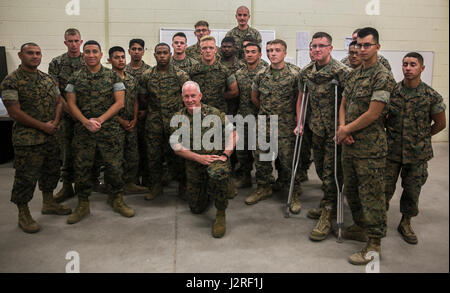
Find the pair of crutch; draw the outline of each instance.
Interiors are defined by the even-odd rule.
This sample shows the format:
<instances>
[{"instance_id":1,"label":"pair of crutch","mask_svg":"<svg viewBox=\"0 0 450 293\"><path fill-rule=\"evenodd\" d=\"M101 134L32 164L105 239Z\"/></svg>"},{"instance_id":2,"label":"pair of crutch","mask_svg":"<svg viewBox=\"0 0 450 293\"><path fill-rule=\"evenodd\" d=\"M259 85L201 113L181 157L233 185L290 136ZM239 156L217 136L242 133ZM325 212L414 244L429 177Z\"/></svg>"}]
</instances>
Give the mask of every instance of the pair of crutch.
<instances>
[{"instance_id":1,"label":"pair of crutch","mask_svg":"<svg viewBox=\"0 0 450 293\"><path fill-rule=\"evenodd\" d=\"M293 157L291 177L288 199L286 206L285 216L287 219L290 215L290 210L294 188L294 183L300 158L301 148L304 131L300 132L300 127L304 127L306 119L306 115L308 107L309 94L305 94L306 90L306 83L302 93L302 100L300 109L300 113L297 124L298 131L296 134L296 138ZM338 108L338 88L339 82L334 79L330 82L334 85L335 91L335 145L334 168L334 173L337 192L337 216L338 238L338 242L342 242L343 215L344 208L343 201L343 187L342 192L339 186L337 174L338 157L337 144L337 130Z\"/></svg>"}]
</instances>

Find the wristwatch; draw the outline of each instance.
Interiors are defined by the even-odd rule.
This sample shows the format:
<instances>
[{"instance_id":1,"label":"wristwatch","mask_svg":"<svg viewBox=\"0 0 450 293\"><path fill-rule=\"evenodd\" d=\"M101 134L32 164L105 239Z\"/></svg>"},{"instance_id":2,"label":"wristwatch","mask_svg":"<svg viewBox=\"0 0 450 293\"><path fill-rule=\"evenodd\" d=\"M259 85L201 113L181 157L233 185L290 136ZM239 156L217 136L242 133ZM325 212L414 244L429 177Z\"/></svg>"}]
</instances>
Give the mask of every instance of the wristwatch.
<instances>
[{"instance_id":1,"label":"wristwatch","mask_svg":"<svg viewBox=\"0 0 450 293\"><path fill-rule=\"evenodd\" d=\"M225 156L227 159L228 160L231 158L224 152L222 152L221 157L222 155Z\"/></svg>"}]
</instances>

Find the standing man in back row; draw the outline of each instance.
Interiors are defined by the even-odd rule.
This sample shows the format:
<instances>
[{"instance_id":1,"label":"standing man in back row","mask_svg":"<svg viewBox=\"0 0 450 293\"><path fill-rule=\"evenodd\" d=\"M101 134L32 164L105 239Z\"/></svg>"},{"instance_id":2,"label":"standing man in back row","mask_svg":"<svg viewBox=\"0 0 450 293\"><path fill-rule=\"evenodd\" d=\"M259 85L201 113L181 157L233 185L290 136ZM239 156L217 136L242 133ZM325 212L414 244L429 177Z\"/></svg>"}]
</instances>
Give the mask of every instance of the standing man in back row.
<instances>
[{"instance_id":1,"label":"standing man in back row","mask_svg":"<svg viewBox=\"0 0 450 293\"><path fill-rule=\"evenodd\" d=\"M262 41L262 37L258 30L249 26L248 22L250 18L250 14L249 9L245 6L238 7L235 15L238 25L238 26L234 28L227 32L226 37L234 37L235 43L237 50L237 57L240 59L244 59L243 41L245 37L250 37L255 38L257 42L261 47Z\"/></svg>"}]
</instances>

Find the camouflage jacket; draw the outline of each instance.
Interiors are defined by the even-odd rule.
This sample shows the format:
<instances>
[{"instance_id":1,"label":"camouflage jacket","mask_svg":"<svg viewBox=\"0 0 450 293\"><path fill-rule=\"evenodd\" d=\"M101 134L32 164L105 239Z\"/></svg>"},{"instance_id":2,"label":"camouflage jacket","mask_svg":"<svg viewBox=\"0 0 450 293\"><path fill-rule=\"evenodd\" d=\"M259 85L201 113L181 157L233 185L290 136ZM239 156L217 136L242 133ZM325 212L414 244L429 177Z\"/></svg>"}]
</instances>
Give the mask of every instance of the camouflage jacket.
<instances>
[{"instance_id":1,"label":"camouflage jacket","mask_svg":"<svg viewBox=\"0 0 450 293\"><path fill-rule=\"evenodd\" d=\"M255 77L252 86L252 90L259 92L259 98L260 102L259 115L278 115L278 137L286 137L291 135L296 126L296 104L298 93L298 85L299 73L297 69L292 66L286 64L276 77L273 76L271 67L270 66L259 72Z\"/></svg>"},{"instance_id":2,"label":"camouflage jacket","mask_svg":"<svg viewBox=\"0 0 450 293\"><path fill-rule=\"evenodd\" d=\"M80 111L87 119L99 117L107 111L115 102L114 95L113 96L114 91L124 90L125 88L123 81L117 73L109 69L102 66L98 72L92 73L85 67L73 74L69 80L66 88L66 92L70 92L76 94L76 104ZM114 129L118 129L119 127L117 116L113 116L102 124L101 130ZM78 129L81 125L81 121L77 121Z\"/></svg>"},{"instance_id":3,"label":"camouflage jacket","mask_svg":"<svg viewBox=\"0 0 450 293\"><path fill-rule=\"evenodd\" d=\"M142 66L137 69L133 69L130 64L130 63L126 65L125 70L125 72L130 74L134 77L135 77L138 82L142 75L146 70L153 68L151 66L142 61Z\"/></svg>"},{"instance_id":4,"label":"camouflage jacket","mask_svg":"<svg viewBox=\"0 0 450 293\"><path fill-rule=\"evenodd\" d=\"M56 82L57 80L59 87L60 91L64 97L65 92L65 88L71 75L75 72L81 69L85 64L82 54L78 58L73 58L69 57L67 53L65 53L57 57L53 58L49 64L49 68L48 71L49 75L53 77Z\"/></svg>"},{"instance_id":5,"label":"camouflage jacket","mask_svg":"<svg viewBox=\"0 0 450 293\"><path fill-rule=\"evenodd\" d=\"M378 55L378 61L382 63L389 71L392 71L391 67L388 60L383 56L379 54ZM348 56L346 57L344 57L340 62L349 67L351 67L350 64Z\"/></svg>"},{"instance_id":6,"label":"camouflage jacket","mask_svg":"<svg viewBox=\"0 0 450 293\"><path fill-rule=\"evenodd\" d=\"M247 67L242 68L238 70L235 74L238 85L239 91L239 96L240 102L238 112L238 114L241 114L244 118L248 115L258 115L258 109L251 100L251 94L253 81L257 73L266 69L268 65L265 65L260 61L254 71L249 71Z\"/></svg>"},{"instance_id":7,"label":"camouflage jacket","mask_svg":"<svg viewBox=\"0 0 450 293\"><path fill-rule=\"evenodd\" d=\"M55 117L56 111L56 101L55 97L60 95L59 90L53 78L49 75L38 70L38 73L30 73L25 71L20 67L7 76L1 84L2 100L7 101L18 101L20 105L20 109L27 114L37 120L44 122L52 121ZM13 126L12 135L12 140L13 146L27 146L43 144L54 137L34 128L26 126L16 121Z\"/></svg>"},{"instance_id":8,"label":"camouflage jacket","mask_svg":"<svg viewBox=\"0 0 450 293\"><path fill-rule=\"evenodd\" d=\"M246 67L246 65L245 60L239 59L236 56L232 62L225 62L222 58L221 60L222 64L229 69L232 73L236 73L239 69Z\"/></svg>"},{"instance_id":9,"label":"camouflage jacket","mask_svg":"<svg viewBox=\"0 0 450 293\"><path fill-rule=\"evenodd\" d=\"M386 127L388 142L388 158L394 161L404 164L415 164L430 160L433 156L433 152L431 142L431 116L446 110L446 106L443 102L442 96L422 81L417 88L409 90L403 84L403 82L399 82L396 86L392 94L390 101L388 117L386 123Z\"/></svg>"},{"instance_id":10,"label":"camouflage jacket","mask_svg":"<svg viewBox=\"0 0 450 293\"><path fill-rule=\"evenodd\" d=\"M349 68L333 58L331 58L330 62L317 71L316 62L312 62L302 69L300 75L298 89L303 92L304 84L309 95L310 118L309 124L312 131L317 135L323 137L333 137L335 134L335 87L330 81L335 80L339 81L338 92L338 104L337 109L339 112L340 100L340 96L343 90L346 76L350 70Z\"/></svg>"},{"instance_id":11,"label":"camouflage jacket","mask_svg":"<svg viewBox=\"0 0 450 293\"><path fill-rule=\"evenodd\" d=\"M167 125L170 121L170 116L181 109L183 105L181 94L182 87L185 82L189 80L189 76L187 73L171 64L170 64L167 72L163 73L158 72L157 66L143 73L140 84L139 94L146 94L148 101L148 108L149 112L159 112L163 114L164 124Z\"/></svg>"},{"instance_id":12,"label":"camouflage jacket","mask_svg":"<svg viewBox=\"0 0 450 293\"><path fill-rule=\"evenodd\" d=\"M235 81L235 77L228 68L225 67L221 62L216 60L216 62L212 65L204 65L202 62L191 67L188 73L192 80L199 84L203 96L202 98L202 102L216 108L225 113L227 112L227 104L224 95L229 85L230 85Z\"/></svg>"},{"instance_id":13,"label":"camouflage jacket","mask_svg":"<svg viewBox=\"0 0 450 293\"><path fill-rule=\"evenodd\" d=\"M244 59L244 53L242 45L242 42L245 37L249 36L257 40L258 44L262 47L262 37L258 30L249 26L246 30L242 31L237 27L235 27L229 31L227 32L226 37L233 37L235 41L235 45L237 49L237 54L236 56L240 59Z\"/></svg>"},{"instance_id":14,"label":"camouflage jacket","mask_svg":"<svg viewBox=\"0 0 450 293\"><path fill-rule=\"evenodd\" d=\"M119 115L122 119L127 120L133 120L134 116L134 102L138 97L138 89L139 85L137 79L135 78L130 74L125 72L125 75L123 79L123 82L125 86L125 95L124 108L120 110Z\"/></svg>"},{"instance_id":15,"label":"camouflage jacket","mask_svg":"<svg viewBox=\"0 0 450 293\"><path fill-rule=\"evenodd\" d=\"M180 61L179 60L175 60L172 56L171 58L171 62L173 65L186 72L188 72L189 68L195 64L196 64L200 63L196 60L190 57L186 56L186 58Z\"/></svg>"},{"instance_id":16,"label":"camouflage jacket","mask_svg":"<svg viewBox=\"0 0 450 293\"><path fill-rule=\"evenodd\" d=\"M345 112L346 113L345 120L346 124L351 123L367 111L371 102L376 101L382 102L388 105L391 94L396 84L391 72L386 69L378 60L374 65L366 69L361 66L348 74L343 95L346 99ZM387 156L387 144L386 135L383 122L384 118L387 113L387 106L385 106L383 112L378 119L368 126L351 134L355 142L351 146L344 145L345 152L349 155L360 158L381 158Z\"/></svg>"},{"instance_id":17,"label":"camouflage jacket","mask_svg":"<svg viewBox=\"0 0 450 293\"><path fill-rule=\"evenodd\" d=\"M196 44L189 46L186 50L186 56L187 56L194 59L195 60L200 63L202 58L200 46L197 42ZM220 54L217 51L216 55L216 59L218 62L221 58Z\"/></svg>"}]
</instances>

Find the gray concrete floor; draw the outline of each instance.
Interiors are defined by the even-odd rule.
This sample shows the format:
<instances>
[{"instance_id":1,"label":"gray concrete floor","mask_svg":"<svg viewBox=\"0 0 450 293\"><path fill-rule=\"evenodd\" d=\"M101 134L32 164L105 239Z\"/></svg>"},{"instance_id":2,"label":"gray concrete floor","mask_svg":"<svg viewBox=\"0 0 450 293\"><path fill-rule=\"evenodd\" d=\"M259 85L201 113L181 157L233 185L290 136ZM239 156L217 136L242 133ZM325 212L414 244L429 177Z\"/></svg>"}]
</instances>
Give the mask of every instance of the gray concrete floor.
<instances>
[{"instance_id":1,"label":"gray concrete floor","mask_svg":"<svg viewBox=\"0 0 450 293\"><path fill-rule=\"evenodd\" d=\"M245 205L244 200L251 190L242 188L237 197L230 201L227 211L227 232L223 239L214 239L211 235L211 227L216 213L213 206L202 215L191 214L186 203L176 197L176 182L165 188L165 194L151 202L144 201L144 195L126 195L125 200L137 213L134 218L124 218L113 212L106 202L106 195L95 193L91 196L91 216L74 225L66 225L66 216L41 215L40 211L41 205L41 195L37 188L30 206L31 214L42 227L38 234L24 234L17 225L17 208L9 201L14 173L11 162L0 166L0 272L65 272L67 251L79 252L81 272L215 273L236 273L249 272L262 273L345 272L364 273L366 268L350 265L346 258L363 247L363 243L352 241L337 243L335 237L331 235L324 241L316 243L309 240L308 235L316 222L306 217L307 210L317 206L321 196L320 183L313 167L309 170L309 181L304 184L303 208L300 214L284 218L286 195L278 194L253 206ZM388 213L388 232L382 243L382 257L380 268L381 273L396 272L449 272L449 143L435 143L434 147L435 157L429 163L429 178L422 191L419 214L412 222L419 239L419 245L410 245L403 241L396 229L401 217L399 210L400 182ZM345 227L352 223L350 212L346 205L345 210ZM73 209L76 205L76 199L65 202Z\"/></svg>"}]
</instances>

